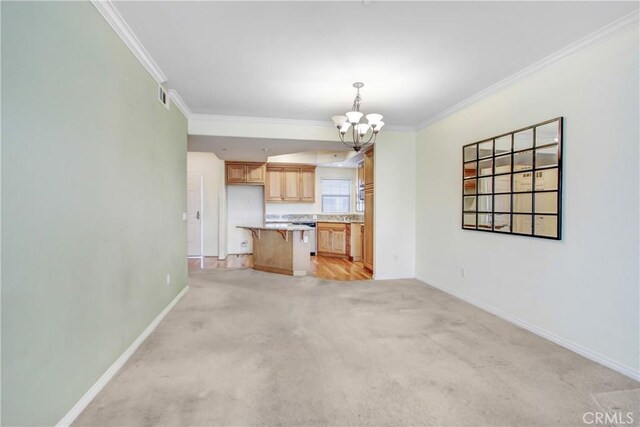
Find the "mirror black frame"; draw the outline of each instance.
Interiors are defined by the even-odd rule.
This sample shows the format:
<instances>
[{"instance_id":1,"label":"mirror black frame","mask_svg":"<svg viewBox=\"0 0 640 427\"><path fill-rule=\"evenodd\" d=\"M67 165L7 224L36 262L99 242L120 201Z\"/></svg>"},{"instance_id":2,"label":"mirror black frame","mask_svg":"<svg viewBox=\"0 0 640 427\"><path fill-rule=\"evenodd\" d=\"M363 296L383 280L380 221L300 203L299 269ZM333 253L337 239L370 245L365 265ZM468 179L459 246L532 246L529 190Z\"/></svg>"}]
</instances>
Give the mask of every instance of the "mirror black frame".
<instances>
[{"instance_id":1,"label":"mirror black frame","mask_svg":"<svg viewBox=\"0 0 640 427\"><path fill-rule=\"evenodd\" d=\"M461 224L462 229L524 236L555 240L562 240L562 197L563 163L563 117L557 117L552 119L466 145L462 146L462 201ZM541 193L557 193L557 204L555 213L543 212L537 212L535 204L536 195ZM537 128L554 123L557 122L557 141L537 145ZM557 165L537 167L536 162L536 157L537 150L547 150L557 145ZM556 223L555 236L549 235L536 234L536 217L556 217ZM557 181L555 189L537 189L537 180L543 177L542 171L557 169ZM533 129L532 143L530 147L514 151L514 134ZM514 196L520 194L531 194L531 213L514 212ZM515 191L514 184L514 175L521 173L531 173L532 181L530 191ZM513 232L514 215L531 216L531 233ZM532 157L532 168L515 170L514 155L531 151ZM510 181L510 191L495 192L495 176L508 176ZM501 152L496 156L495 140L509 136L511 140L511 150L507 152ZM510 195L509 211L496 211L495 195ZM510 156L509 172L495 172L496 159L503 156ZM479 211L478 196L482 194L491 196L491 211ZM495 230L496 216L509 215L509 230ZM481 192L478 178L491 178L491 192ZM491 174L480 174L479 162L491 159ZM475 209L465 208L465 197L476 196ZM480 152L480 144L487 146L491 143L491 156ZM471 172L474 168L465 169L466 164L475 163L475 176L465 176L465 172ZM465 216L475 215L474 225L465 226ZM482 214L483 220L486 215L490 215L491 223L487 226L485 220L480 225L479 218ZM475 187L475 194L465 193L465 185L468 190ZM475 158L466 160L465 151L469 152Z\"/></svg>"}]
</instances>

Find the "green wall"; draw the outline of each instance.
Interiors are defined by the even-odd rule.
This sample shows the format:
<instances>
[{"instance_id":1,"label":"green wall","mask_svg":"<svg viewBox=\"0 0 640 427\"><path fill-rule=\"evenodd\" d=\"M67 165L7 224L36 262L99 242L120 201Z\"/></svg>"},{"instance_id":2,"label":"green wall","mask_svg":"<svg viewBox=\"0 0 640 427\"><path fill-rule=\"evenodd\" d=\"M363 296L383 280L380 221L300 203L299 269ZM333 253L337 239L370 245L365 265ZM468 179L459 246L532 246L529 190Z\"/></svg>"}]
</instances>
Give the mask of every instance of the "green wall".
<instances>
[{"instance_id":1,"label":"green wall","mask_svg":"<svg viewBox=\"0 0 640 427\"><path fill-rule=\"evenodd\" d=\"M168 111L156 100L157 84L89 2L1 2L2 95L2 224L2 355L2 425L47 425L56 424L187 283L186 258L186 222L182 222L182 212L186 210L186 153L187 121L175 106ZM165 283L168 272L172 278L170 286Z\"/></svg>"}]
</instances>

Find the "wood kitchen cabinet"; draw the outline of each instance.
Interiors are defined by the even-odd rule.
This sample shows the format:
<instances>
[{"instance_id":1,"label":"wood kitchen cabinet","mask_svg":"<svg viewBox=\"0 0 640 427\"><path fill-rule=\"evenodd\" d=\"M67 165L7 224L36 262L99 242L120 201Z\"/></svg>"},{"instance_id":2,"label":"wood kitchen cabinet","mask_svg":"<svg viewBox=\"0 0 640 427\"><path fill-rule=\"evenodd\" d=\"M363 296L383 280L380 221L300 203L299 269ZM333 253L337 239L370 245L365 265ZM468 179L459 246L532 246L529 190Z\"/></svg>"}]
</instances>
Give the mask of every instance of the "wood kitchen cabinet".
<instances>
[{"instance_id":1,"label":"wood kitchen cabinet","mask_svg":"<svg viewBox=\"0 0 640 427\"><path fill-rule=\"evenodd\" d=\"M277 164L271 163L266 166L265 193L265 202L296 202L315 203L315 165L287 164Z\"/></svg>"},{"instance_id":2,"label":"wood kitchen cabinet","mask_svg":"<svg viewBox=\"0 0 640 427\"><path fill-rule=\"evenodd\" d=\"M300 201L300 169L295 169L285 168L283 171L284 184L283 201Z\"/></svg>"},{"instance_id":3,"label":"wood kitchen cabinet","mask_svg":"<svg viewBox=\"0 0 640 427\"><path fill-rule=\"evenodd\" d=\"M226 183L230 185L265 185L266 167L265 163L248 162L225 162L226 168Z\"/></svg>"},{"instance_id":4,"label":"wood kitchen cabinet","mask_svg":"<svg viewBox=\"0 0 640 427\"><path fill-rule=\"evenodd\" d=\"M364 225L363 248L363 255L362 253L364 267L373 273L374 265L374 148L372 147L365 153L364 166L364 180L365 184L364 193Z\"/></svg>"},{"instance_id":5,"label":"wood kitchen cabinet","mask_svg":"<svg viewBox=\"0 0 640 427\"><path fill-rule=\"evenodd\" d=\"M283 191L282 185L283 181L283 173L284 171L280 168L277 169L267 168L266 174L265 187L265 201L282 201Z\"/></svg>"},{"instance_id":6,"label":"wood kitchen cabinet","mask_svg":"<svg viewBox=\"0 0 640 427\"><path fill-rule=\"evenodd\" d=\"M348 258L350 253L350 223L327 223L319 222L316 227L317 239L317 254L320 256L326 256L344 258Z\"/></svg>"},{"instance_id":7,"label":"wood kitchen cabinet","mask_svg":"<svg viewBox=\"0 0 640 427\"><path fill-rule=\"evenodd\" d=\"M301 169L300 172L300 197L301 201L308 202L315 202L315 170Z\"/></svg>"}]
</instances>

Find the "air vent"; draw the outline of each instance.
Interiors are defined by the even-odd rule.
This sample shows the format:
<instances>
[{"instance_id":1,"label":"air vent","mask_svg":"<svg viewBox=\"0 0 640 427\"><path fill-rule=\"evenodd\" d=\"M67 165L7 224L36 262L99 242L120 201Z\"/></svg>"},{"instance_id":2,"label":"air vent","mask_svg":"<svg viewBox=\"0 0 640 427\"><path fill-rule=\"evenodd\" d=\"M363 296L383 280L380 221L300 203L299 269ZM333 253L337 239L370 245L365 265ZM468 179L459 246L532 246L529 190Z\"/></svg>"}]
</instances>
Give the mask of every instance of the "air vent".
<instances>
[{"instance_id":1,"label":"air vent","mask_svg":"<svg viewBox=\"0 0 640 427\"><path fill-rule=\"evenodd\" d=\"M169 97L167 91L160 85L158 85L158 101L165 106L166 109L168 110L170 106L169 103Z\"/></svg>"}]
</instances>

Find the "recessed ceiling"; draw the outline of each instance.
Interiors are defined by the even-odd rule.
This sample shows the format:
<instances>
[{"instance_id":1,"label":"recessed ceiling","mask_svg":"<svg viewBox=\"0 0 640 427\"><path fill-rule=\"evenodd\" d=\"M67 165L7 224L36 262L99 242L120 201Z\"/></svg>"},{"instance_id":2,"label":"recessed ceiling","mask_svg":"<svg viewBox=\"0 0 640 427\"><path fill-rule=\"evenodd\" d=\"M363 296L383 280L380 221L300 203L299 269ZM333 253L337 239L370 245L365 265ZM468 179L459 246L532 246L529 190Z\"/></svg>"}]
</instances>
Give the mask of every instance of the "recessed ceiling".
<instances>
[{"instance_id":1,"label":"recessed ceiling","mask_svg":"<svg viewBox=\"0 0 640 427\"><path fill-rule=\"evenodd\" d=\"M351 82L363 80L363 111L383 113L386 124L416 126L436 114L637 9L637 2L369 2L221 2L146 1L142 2L117 2L115 6L168 78L167 86L176 90L194 113L329 121L330 117L350 109L354 93Z\"/></svg>"}]
</instances>

